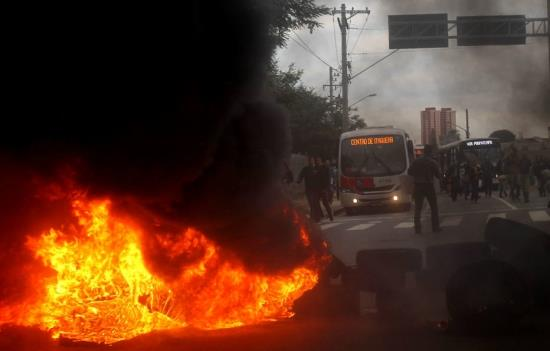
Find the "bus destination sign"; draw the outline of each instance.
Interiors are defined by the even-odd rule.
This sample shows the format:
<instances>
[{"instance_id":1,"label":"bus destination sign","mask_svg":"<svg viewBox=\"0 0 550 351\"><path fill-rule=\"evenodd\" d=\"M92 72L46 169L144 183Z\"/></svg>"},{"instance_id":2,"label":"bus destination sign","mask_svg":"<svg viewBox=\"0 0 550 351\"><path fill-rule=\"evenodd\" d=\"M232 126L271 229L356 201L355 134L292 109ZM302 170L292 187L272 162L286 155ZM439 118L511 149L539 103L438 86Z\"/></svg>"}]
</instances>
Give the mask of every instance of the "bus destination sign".
<instances>
[{"instance_id":1,"label":"bus destination sign","mask_svg":"<svg viewBox=\"0 0 550 351\"><path fill-rule=\"evenodd\" d=\"M372 145L388 144L392 144L395 143L395 138L392 136L378 136L374 137L370 137L354 138L350 139L350 142L351 146Z\"/></svg>"},{"instance_id":2,"label":"bus destination sign","mask_svg":"<svg viewBox=\"0 0 550 351\"><path fill-rule=\"evenodd\" d=\"M493 140L477 140L473 141L468 141L466 144L466 146L470 147L481 146L493 145Z\"/></svg>"}]
</instances>

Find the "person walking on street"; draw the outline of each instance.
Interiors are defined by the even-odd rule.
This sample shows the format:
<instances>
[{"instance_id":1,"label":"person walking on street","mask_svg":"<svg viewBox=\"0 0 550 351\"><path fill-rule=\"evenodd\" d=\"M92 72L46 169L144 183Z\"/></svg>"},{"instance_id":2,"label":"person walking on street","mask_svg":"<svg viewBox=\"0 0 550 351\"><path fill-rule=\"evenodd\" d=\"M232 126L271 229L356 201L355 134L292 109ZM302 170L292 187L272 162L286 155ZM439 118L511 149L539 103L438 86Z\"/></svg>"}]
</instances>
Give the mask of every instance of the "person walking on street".
<instances>
[{"instance_id":1,"label":"person walking on street","mask_svg":"<svg viewBox=\"0 0 550 351\"><path fill-rule=\"evenodd\" d=\"M471 201L475 203L477 203L479 199L479 184L481 173L481 169L480 165L477 163L471 167L470 168L470 179L471 197Z\"/></svg>"},{"instance_id":2,"label":"person walking on street","mask_svg":"<svg viewBox=\"0 0 550 351\"><path fill-rule=\"evenodd\" d=\"M449 168L448 172L448 176L450 181L450 194L453 202L455 202L457 199L460 184L458 169L455 163L453 163Z\"/></svg>"},{"instance_id":3,"label":"person walking on street","mask_svg":"<svg viewBox=\"0 0 550 351\"><path fill-rule=\"evenodd\" d=\"M533 168L533 173L537 180L539 195L540 197L544 197L546 196L545 181L543 174L543 170L545 169L545 164L544 160L542 156L538 156L534 163Z\"/></svg>"},{"instance_id":4,"label":"person walking on street","mask_svg":"<svg viewBox=\"0 0 550 351\"><path fill-rule=\"evenodd\" d=\"M500 158L497 164L496 170L499 189L499 198L508 197L507 186L506 166L502 158Z\"/></svg>"},{"instance_id":5,"label":"person walking on street","mask_svg":"<svg viewBox=\"0 0 550 351\"><path fill-rule=\"evenodd\" d=\"M330 170L320 157L317 157L315 166L317 169L318 182L317 183L319 187L316 193L317 198L315 200L317 204L322 203L327 213L328 218L333 222L333 214L330 202L331 183ZM321 214L322 217L322 211Z\"/></svg>"},{"instance_id":6,"label":"person walking on street","mask_svg":"<svg viewBox=\"0 0 550 351\"><path fill-rule=\"evenodd\" d=\"M321 209L319 204L317 192L319 187L318 182L319 184L318 170L315 166L315 159L311 156L308 160L308 165L304 167L301 171L297 180L297 185L304 181L305 191L306 198L310 209L310 217L313 221L318 222L322 216Z\"/></svg>"},{"instance_id":7,"label":"person walking on street","mask_svg":"<svg viewBox=\"0 0 550 351\"><path fill-rule=\"evenodd\" d=\"M485 194L485 198L492 197L493 183L493 179L495 176L495 168L491 162L488 159L484 161L482 168L482 183L484 190Z\"/></svg>"},{"instance_id":8,"label":"person walking on street","mask_svg":"<svg viewBox=\"0 0 550 351\"><path fill-rule=\"evenodd\" d=\"M519 157L516 149L512 146L511 152L508 156L505 162L507 167L508 171L507 177L510 188L510 198L514 201L519 200L520 185L519 174L520 173L519 166Z\"/></svg>"},{"instance_id":9,"label":"person walking on street","mask_svg":"<svg viewBox=\"0 0 550 351\"><path fill-rule=\"evenodd\" d=\"M471 191L471 186L470 177L472 172L471 171L471 167L468 162L464 162L461 166L461 172L462 174L461 179L464 196L464 199L467 201Z\"/></svg>"},{"instance_id":10,"label":"person walking on street","mask_svg":"<svg viewBox=\"0 0 550 351\"><path fill-rule=\"evenodd\" d=\"M531 166L532 164L530 160L527 156L526 152L523 152L520 159L519 163L520 183L521 188L523 195L524 202L527 203L529 202L529 196L530 178ZM519 193L518 196L519 198Z\"/></svg>"},{"instance_id":11,"label":"person walking on street","mask_svg":"<svg viewBox=\"0 0 550 351\"><path fill-rule=\"evenodd\" d=\"M431 158L432 154L432 149L431 145L426 145L424 151L424 155L414 161L408 170L408 174L414 177L414 191L413 195L415 204L414 221L415 232L420 235L422 231L421 224L421 214L424 198L426 198L430 206L431 212L432 232L441 232L436 194L434 186L434 177L438 179L441 177L439 167L436 161Z\"/></svg>"},{"instance_id":12,"label":"person walking on street","mask_svg":"<svg viewBox=\"0 0 550 351\"><path fill-rule=\"evenodd\" d=\"M284 172L282 180L284 184L288 184L286 185L293 183L294 179L294 176L292 171L288 165L288 164L285 160L283 163L284 168Z\"/></svg>"}]
</instances>

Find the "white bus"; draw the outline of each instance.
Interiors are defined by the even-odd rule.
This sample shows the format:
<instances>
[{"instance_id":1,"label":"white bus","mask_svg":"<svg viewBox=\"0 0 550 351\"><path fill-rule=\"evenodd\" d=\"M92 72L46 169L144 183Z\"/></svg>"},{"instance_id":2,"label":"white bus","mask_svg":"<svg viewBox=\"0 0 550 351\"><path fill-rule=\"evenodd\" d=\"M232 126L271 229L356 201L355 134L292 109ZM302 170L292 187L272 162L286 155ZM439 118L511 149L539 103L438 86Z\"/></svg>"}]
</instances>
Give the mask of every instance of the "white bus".
<instances>
[{"instance_id":1,"label":"white bus","mask_svg":"<svg viewBox=\"0 0 550 351\"><path fill-rule=\"evenodd\" d=\"M343 207L348 215L355 214L359 208L370 206L385 206L390 209L400 209L408 211L411 204L411 196L412 184L411 177L407 176L407 171L414 158L414 142L405 131L391 127L374 127L343 133L340 138L338 163L340 200Z\"/></svg>"}]
</instances>

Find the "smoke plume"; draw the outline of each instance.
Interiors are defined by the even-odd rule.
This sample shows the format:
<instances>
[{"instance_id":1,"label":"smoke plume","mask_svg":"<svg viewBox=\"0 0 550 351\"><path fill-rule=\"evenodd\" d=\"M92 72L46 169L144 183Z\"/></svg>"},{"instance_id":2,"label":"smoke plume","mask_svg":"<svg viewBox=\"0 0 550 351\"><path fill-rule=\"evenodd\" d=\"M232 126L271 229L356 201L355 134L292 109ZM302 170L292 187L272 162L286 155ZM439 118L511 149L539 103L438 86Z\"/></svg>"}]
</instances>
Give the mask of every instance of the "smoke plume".
<instances>
[{"instance_id":1,"label":"smoke plume","mask_svg":"<svg viewBox=\"0 0 550 351\"><path fill-rule=\"evenodd\" d=\"M180 267L156 249L152 238L163 231L182 232L188 226L195 227L242 259L251 270L276 271L290 269L309 255L298 243L298 229L288 214L289 205L279 186L282 162L289 152L289 139L285 112L263 94L265 68L274 48L269 33L269 2L254 0L185 2L185 9L156 11L134 5L124 8L72 8L69 15L59 9L36 9L12 13L21 21L19 32L10 39L9 62L10 114L0 133L0 153L2 164L2 189L11 196L3 196L0 229L3 233L1 267L5 272L27 234L56 224L51 222L52 203L35 194L47 184L64 184L85 189L91 197L111 197L115 210L138 218L149 237L145 239L145 253L158 273L168 277L177 275ZM65 203L60 200L52 202L63 208Z\"/></svg>"}]
</instances>

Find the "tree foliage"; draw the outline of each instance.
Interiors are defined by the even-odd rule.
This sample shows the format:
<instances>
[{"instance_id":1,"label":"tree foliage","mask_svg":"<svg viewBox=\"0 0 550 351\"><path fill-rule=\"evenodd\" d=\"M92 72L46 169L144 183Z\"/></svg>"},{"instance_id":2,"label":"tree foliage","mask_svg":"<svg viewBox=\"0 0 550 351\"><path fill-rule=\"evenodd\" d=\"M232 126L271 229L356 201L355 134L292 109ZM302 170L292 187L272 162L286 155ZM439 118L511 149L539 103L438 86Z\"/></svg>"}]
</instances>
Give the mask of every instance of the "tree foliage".
<instances>
[{"instance_id":1,"label":"tree foliage","mask_svg":"<svg viewBox=\"0 0 550 351\"><path fill-rule=\"evenodd\" d=\"M292 65L285 71L281 71L273 64L269 73L269 86L277 102L285 107L289 114L290 129L293 143L292 148L293 152L317 155L327 158L336 157L339 137L342 132L342 116L341 99L336 98L332 101L318 94L311 88L305 87L301 82L302 71L298 70ZM364 121L356 115L350 118L350 130L366 127Z\"/></svg>"},{"instance_id":2,"label":"tree foliage","mask_svg":"<svg viewBox=\"0 0 550 351\"><path fill-rule=\"evenodd\" d=\"M488 136L491 138L495 138L500 139L501 142L512 142L516 140L516 138L515 134L508 130L504 129L500 130L497 130L493 132Z\"/></svg>"},{"instance_id":3,"label":"tree foliage","mask_svg":"<svg viewBox=\"0 0 550 351\"><path fill-rule=\"evenodd\" d=\"M317 20L320 16L325 15L330 13L330 9L324 6L320 6L316 5L314 0L271 0L271 12L272 16L270 28L270 32L276 46L281 47L285 46L287 39L288 41L290 31L308 27L311 32L322 25Z\"/></svg>"},{"instance_id":4,"label":"tree foliage","mask_svg":"<svg viewBox=\"0 0 550 351\"><path fill-rule=\"evenodd\" d=\"M268 84L277 102L285 107L289 114L290 129L293 142L292 151L298 153L305 153L329 158L336 157L339 137L343 130L342 99L336 98L331 101L325 97L318 94L311 88L305 87L301 82L302 71L298 70L292 65L284 72L279 69L276 62L272 61L268 68ZM271 0L272 10L272 17L270 29L276 47L284 47L291 31L308 27L311 32L322 25L316 20L321 16L330 13L330 8L316 5L314 0ZM349 130L366 127L364 121L357 115L349 116Z\"/></svg>"}]
</instances>

